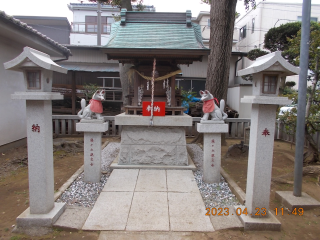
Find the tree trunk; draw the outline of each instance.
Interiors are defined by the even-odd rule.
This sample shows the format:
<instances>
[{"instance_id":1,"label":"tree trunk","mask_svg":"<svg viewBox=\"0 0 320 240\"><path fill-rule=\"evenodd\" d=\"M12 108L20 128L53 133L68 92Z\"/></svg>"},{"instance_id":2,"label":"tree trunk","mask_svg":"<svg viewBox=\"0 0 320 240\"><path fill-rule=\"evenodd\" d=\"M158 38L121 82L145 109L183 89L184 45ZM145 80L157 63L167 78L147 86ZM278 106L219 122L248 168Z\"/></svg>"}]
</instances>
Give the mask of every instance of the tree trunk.
<instances>
[{"instance_id":1,"label":"tree trunk","mask_svg":"<svg viewBox=\"0 0 320 240\"><path fill-rule=\"evenodd\" d=\"M306 108L306 118L308 118L310 114L310 108L313 102L315 94L316 87L318 82L318 56L316 56L316 58L315 73L313 81L312 86L311 92L309 97L308 100Z\"/></svg>"},{"instance_id":2,"label":"tree trunk","mask_svg":"<svg viewBox=\"0 0 320 240\"><path fill-rule=\"evenodd\" d=\"M212 93L214 97L218 98L219 100L223 99L227 100L227 92L229 79L230 61L232 49L233 36L235 17L237 0L215 0L211 1L210 20L210 40L209 44L211 51L208 60L207 78L206 85L206 89Z\"/></svg>"},{"instance_id":3,"label":"tree trunk","mask_svg":"<svg viewBox=\"0 0 320 240\"><path fill-rule=\"evenodd\" d=\"M126 97L129 93L129 86L128 71L132 65L130 64L126 64L122 65L120 62L119 67L119 71L121 84L122 90L122 96L123 106L125 106L129 104L128 102L128 98Z\"/></svg>"},{"instance_id":4,"label":"tree trunk","mask_svg":"<svg viewBox=\"0 0 320 240\"><path fill-rule=\"evenodd\" d=\"M132 10L131 0L121 0L121 8L126 8L128 12L129 11L132 11L133 9Z\"/></svg>"}]
</instances>

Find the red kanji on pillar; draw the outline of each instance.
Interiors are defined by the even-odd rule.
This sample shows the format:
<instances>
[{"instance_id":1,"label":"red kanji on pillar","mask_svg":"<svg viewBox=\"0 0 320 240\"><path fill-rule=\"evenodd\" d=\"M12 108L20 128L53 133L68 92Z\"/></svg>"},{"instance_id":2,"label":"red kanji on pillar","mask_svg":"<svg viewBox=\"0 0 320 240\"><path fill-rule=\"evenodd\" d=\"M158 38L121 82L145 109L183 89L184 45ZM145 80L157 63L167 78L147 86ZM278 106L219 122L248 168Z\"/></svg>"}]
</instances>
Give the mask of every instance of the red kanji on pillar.
<instances>
[{"instance_id":1,"label":"red kanji on pillar","mask_svg":"<svg viewBox=\"0 0 320 240\"><path fill-rule=\"evenodd\" d=\"M262 136L263 134L266 138L267 135L270 135L270 133L268 129L266 127L265 129L262 133Z\"/></svg>"},{"instance_id":2,"label":"red kanji on pillar","mask_svg":"<svg viewBox=\"0 0 320 240\"><path fill-rule=\"evenodd\" d=\"M32 127L32 131L34 132L38 132L39 134L40 130L40 126L37 125L39 124L33 124Z\"/></svg>"}]
</instances>

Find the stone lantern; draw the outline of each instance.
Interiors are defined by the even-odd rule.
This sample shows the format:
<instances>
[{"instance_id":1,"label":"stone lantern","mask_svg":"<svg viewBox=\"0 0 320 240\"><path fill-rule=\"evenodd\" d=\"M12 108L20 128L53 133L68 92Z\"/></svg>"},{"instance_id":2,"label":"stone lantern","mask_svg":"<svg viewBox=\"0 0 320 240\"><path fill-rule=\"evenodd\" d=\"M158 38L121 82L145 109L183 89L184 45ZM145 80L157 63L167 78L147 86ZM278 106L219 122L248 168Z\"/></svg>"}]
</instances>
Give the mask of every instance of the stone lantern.
<instances>
[{"instance_id":1,"label":"stone lantern","mask_svg":"<svg viewBox=\"0 0 320 240\"><path fill-rule=\"evenodd\" d=\"M244 224L245 230L280 230L281 224L269 211L270 190L272 166L274 137L275 130L276 110L279 105L286 105L292 102L286 97L278 97L279 87L281 79L287 76L299 74L299 68L295 67L289 63L281 56L281 52L273 52L257 59L252 65L245 69L238 71L238 76L252 75L252 96L244 96L241 100L242 103L252 103L250 135L248 167L246 193L246 200L245 207L241 207L241 213L239 213L239 207L237 213Z\"/></svg>"},{"instance_id":2,"label":"stone lantern","mask_svg":"<svg viewBox=\"0 0 320 240\"><path fill-rule=\"evenodd\" d=\"M21 214L17 219L17 227L22 227L41 226L48 227L52 225L64 211L65 203L54 203L54 183L53 160L52 119L52 104L51 100L63 100L63 94L51 92L52 88L52 76L54 71L66 74L67 70L61 67L51 60L49 55L25 46L22 53L14 59L4 64L5 69L10 70L23 72L24 76L24 81L26 88L26 92L16 92L10 96L13 99L26 100L27 128L28 160L29 190L29 197L30 207Z\"/></svg>"}]
</instances>

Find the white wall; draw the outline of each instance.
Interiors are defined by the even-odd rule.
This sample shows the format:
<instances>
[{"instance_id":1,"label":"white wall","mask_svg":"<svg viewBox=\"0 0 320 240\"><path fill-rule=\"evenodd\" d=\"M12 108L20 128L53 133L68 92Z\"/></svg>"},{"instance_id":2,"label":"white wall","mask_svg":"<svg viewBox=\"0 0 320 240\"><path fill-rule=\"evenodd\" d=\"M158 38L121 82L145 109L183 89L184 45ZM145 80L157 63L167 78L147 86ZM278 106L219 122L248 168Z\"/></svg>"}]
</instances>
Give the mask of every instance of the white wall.
<instances>
[{"instance_id":1,"label":"white wall","mask_svg":"<svg viewBox=\"0 0 320 240\"><path fill-rule=\"evenodd\" d=\"M239 85L241 86L237 86L229 88L228 89L227 102L228 106L237 111L238 111L239 115L239 118L251 118L251 111L252 105L250 104L241 103L240 100L242 98L245 96L253 95L252 94L252 87L250 86L243 86Z\"/></svg>"},{"instance_id":2,"label":"white wall","mask_svg":"<svg viewBox=\"0 0 320 240\"><path fill-rule=\"evenodd\" d=\"M245 103L241 103L240 101L239 106L239 118L251 118L251 114L252 104ZM244 97L245 96L251 96L252 94L252 86L240 86L240 99Z\"/></svg>"},{"instance_id":3,"label":"white wall","mask_svg":"<svg viewBox=\"0 0 320 240\"><path fill-rule=\"evenodd\" d=\"M91 45L96 46L97 44L97 35L93 33L89 34L90 33L71 33L70 36L70 44L73 45ZM104 34L102 34L101 37L101 44L102 46L107 44L110 35Z\"/></svg>"},{"instance_id":4,"label":"white wall","mask_svg":"<svg viewBox=\"0 0 320 240\"><path fill-rule=\"evenodd\" d=\"M208 39L210 38L210 27L208 25L208 19L210 19L210 15L203 15L203 17L201 18L199 23L197 23L201 26L202 36L203 38Z\"/></svg>"},{"instance_id":5,"label":"white wall","mask_svg":"<svg viewBox=\"0 0 320 240\"><path fill-rule=\"evenodd\" d=\"M70 44L73 45L97 45L97 34L95 33L81 33L71 32L70 37ZM97 16L97 12L95 11L86 11L82 10L80 11L74 10L73 19L73 24L85 23L85 17L88 16ZM102 34L101 38L101 42L102 46L107 44L110 35L108 34ZM103 12L102 11L101 16L105 16L112 17L112 14L119 15L119 14L118 10L114 12ZM84 29L84 25L81 25L83 28Z\"/></svg>"},{"instance_id":6,"label":"white wall","mask_svg":"<svg viewBox=\"0 0 320 240\"><path fill-rule=\"evenodd\" d=\"M0 104L1 113L0 126L0 146L26 137L26 105L25 100L11 100L11 96L14 92L25 91L25 86L23 80L23 74L19 72L11 71L4 69L3 63L9 61L18 56L21 52L22 46L19 46L16 42L9 41L3 38L0 38Z\"/></svg>"}]
</instances>

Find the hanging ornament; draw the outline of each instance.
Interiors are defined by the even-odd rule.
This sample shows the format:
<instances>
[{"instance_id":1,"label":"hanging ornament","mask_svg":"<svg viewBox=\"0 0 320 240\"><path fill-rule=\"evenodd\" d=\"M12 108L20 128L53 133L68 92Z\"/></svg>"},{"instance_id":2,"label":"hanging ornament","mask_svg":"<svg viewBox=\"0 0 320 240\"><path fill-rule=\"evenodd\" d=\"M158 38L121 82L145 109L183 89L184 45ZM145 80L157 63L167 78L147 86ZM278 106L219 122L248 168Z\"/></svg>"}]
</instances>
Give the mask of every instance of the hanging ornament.
<instances>
[{"instance_id":1,"label":"hanging ornament","mask_svg":"<svg viewBox=\"0 0 320 240\"><path fill-rule=\"evenodd\" d=\"M149 81L147 81L147 90L149 90Z\"/></svg>"},{"instance_id":2,"label":"hanging ornament","mask_svg":"<svg viewBox=\"0 0 320 240\"><path fill-rule=\"evenodd\" d=\"M167 77L167 89L169 86L169 79Z\"/></svg>"},{"instance_id":3,"label":"hanging ornament","mask_svg":"<svg viewBox=\"0 0 320 240\"><path fill-rule=\"evenodd\" d=\"M165 89L166 84L165 83L166 81L164 79L163 84L163 89Z\"/></svg>"}]
</instances>

